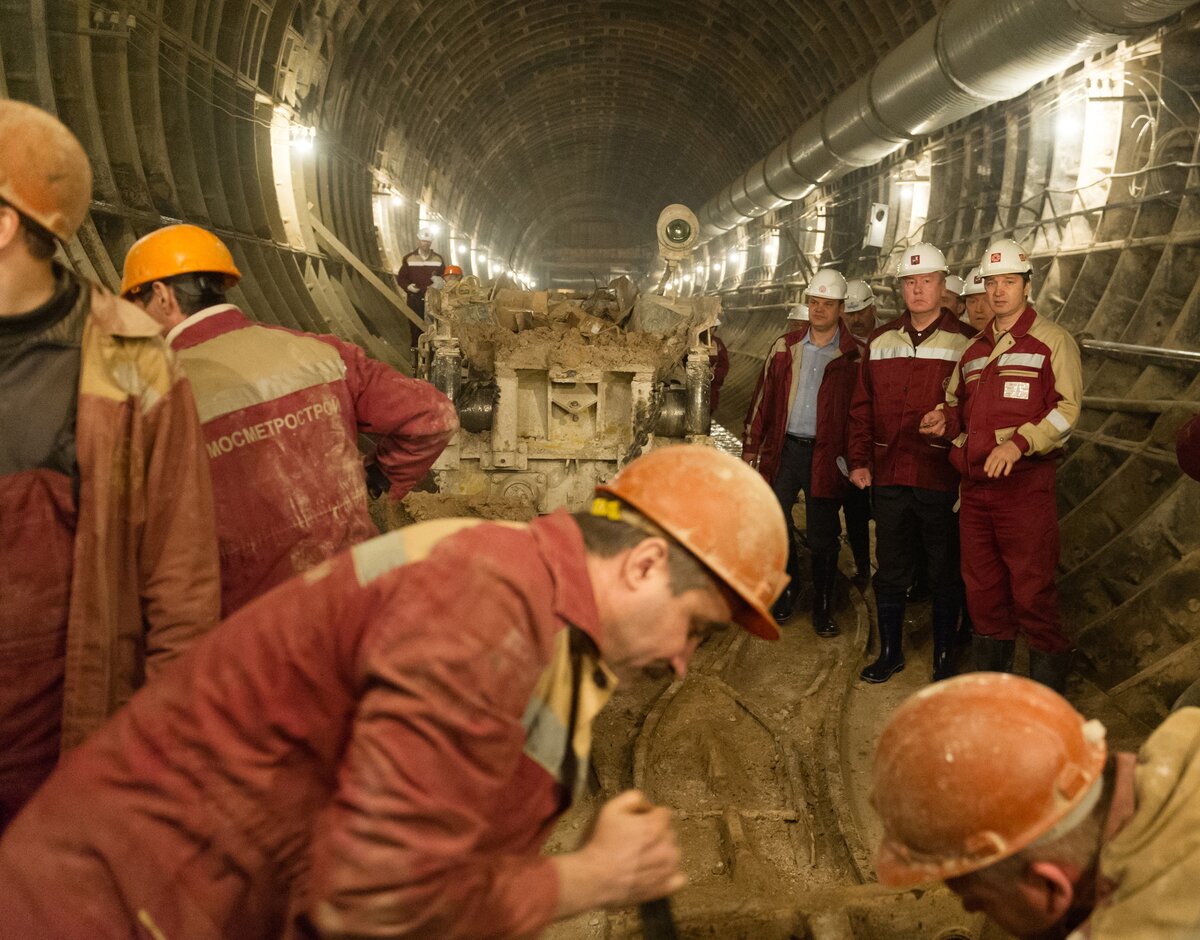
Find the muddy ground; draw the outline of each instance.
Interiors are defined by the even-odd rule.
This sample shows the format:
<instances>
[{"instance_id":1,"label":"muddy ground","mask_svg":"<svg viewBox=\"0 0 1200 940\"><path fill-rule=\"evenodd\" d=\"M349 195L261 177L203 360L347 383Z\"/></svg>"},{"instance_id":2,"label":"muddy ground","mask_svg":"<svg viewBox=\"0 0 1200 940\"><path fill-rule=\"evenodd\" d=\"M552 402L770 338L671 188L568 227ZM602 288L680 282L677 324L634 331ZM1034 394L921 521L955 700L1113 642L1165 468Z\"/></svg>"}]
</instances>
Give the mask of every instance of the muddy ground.
<instances>
[{"instance_id":1,"label":"muddy ground","mask_svg":"<svg viewBox=\"0 0 1200 940\"><path fill-rule=\"evenodd\" d=\"M871 857L882 832L869 801L871 755L885 721L902 700L930 681L929 604L910 604L906 617L906 668L882 686L863 683L857 673L871 658L872 593L840 580L835 618L843 630L839 637L824 640L813 633L803 594L779 644L768 644L733 629L706 642L683 681L647 680L621 688L596 722L590 794L565 815L546 846L547 853L569 851L582 842L601 802L632 786L674 810L688 885L671 899L680 935L685 938L860 940L1001 940L1007 935L964 910L943 886L896 892L876 884ZM546 940L595 940L644 936L637 910L588 913L551 927ZM1115 712L1101 691L1075 676L1068 695L1081 710L1104 720L1113 747L1134 749L1150 730ZM414 493L404 501L419 513L439 507L480 511ZM843 551L842 572L853 571L848 549ZM967 649L960 664L970 665Z\"/></svg>"}]
</instances>

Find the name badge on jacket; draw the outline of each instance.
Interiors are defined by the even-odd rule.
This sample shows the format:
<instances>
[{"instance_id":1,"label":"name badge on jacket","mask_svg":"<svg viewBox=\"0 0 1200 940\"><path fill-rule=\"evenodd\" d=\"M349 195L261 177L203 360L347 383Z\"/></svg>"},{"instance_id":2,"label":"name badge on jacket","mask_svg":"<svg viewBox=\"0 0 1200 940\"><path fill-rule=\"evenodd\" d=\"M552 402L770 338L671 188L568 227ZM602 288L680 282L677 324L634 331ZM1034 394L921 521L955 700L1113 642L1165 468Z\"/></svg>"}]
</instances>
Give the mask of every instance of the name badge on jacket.
<instances>
[{"instance_id":1,"label":"name badge on jacket","mask_svg":"<svg viewBox=\"0 0 1200 940\"><path fill-rule=\"evenodd\" d=\"M1030 384L1026 382L1006 381L1004 385L1003 397L1009 399L1017 399L1028 400L1030 395Z\"/></svg>"}]
</instances>

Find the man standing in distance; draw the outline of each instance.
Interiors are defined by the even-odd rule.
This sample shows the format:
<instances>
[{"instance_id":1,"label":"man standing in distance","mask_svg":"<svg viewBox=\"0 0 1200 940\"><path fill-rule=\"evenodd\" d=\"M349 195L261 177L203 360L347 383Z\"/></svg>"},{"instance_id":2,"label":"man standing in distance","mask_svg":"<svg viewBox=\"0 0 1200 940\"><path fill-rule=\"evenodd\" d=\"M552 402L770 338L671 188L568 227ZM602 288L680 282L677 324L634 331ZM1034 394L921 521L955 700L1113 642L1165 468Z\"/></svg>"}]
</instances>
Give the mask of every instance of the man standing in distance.
<instances>
[{"instance_id":1,"label":"man standing in distance","mask_svg":"<svg viewBox=\"0 0 1200 940\"><path fill-rule=\"evenodd\" d=\"M423 319L425 314L425 294L433 282L434 277L443 277L445 268L444 260L441 255L432 250L432 229L423 226L418 233L418 247L413 251L405 255L396 276L398 286L405 292L405 299L410 309ZM410 323L412 343L415 350L423 330L415 324Z\"/></svg>"},{"instance_id":2,"label":"man standing in distance","mask_svg":"<svg viewBox=\"0 0 1200 940\"><path fill-rule=\"evenodd\" d=\"M799 321L798 328L778 339L767 356L747 417L743 457L769 481L789 523L798 492L804 491L807 542L811 553L813 593L812 618L815 634L829 638L841 632L831 617L833 591L837 570L840 501L848 486L839 464L845 465L849 409L861 361L861 346L841 322L847 283L841 273L828 268L817 271L805 290L809 322ZM781 623L791 617L800 570L795 538L791 539L789 568L792 581L774 608L775 619Z\"/></svg>"},{"instance_id":3,"label":"man standing in distance","mask_svg":"<svg viewBox=\"0 0 1200 940\"><path fill-rule=\"evenodd\" d=\"M877 563L874 584L880 636L880 656L860 673L867 682L883 682L905 666L901 642L906 593L914 578L915 563L911 549L911 533L918 529L926 552L931 589L934 644L933 676L936 681L953 674L957 627L962 597L958 547L958 525L954 511L958 479L943 443L922 436L919 427L922 416L943 399L945 386L974 331L941 305L947 268L943 253L932 244L920 243L905 249L897 270L906 307L900 316L873 333L852 408L850 434L850 481L859 487L873 486Z\"/></svg>"},{"instance_id":4,"label":"man standing in distance","mask_svg":"<svg viewBox=\"0 0 1200 940\"><path fill-rule=\"evenodd\" d=\"M1067 330L1039 315L1029 302L1032 266L1024 248L1011 239L1000 239L986 249L980 266L994 320L968 347L949 384L944 405L924 416L921 432L933 440L952 440L951 460L962 476L960 517L964 576L975 636L973 640L977 668L989 671L1011 671L1017 635L1024 634L1029 644L1030 676L1060 692L1065 690L1072 644L1062 629L1055 578L1059 552L1055 467L1080 413L1083 371L1078 346Z\"/></svg>"}]
</instances>

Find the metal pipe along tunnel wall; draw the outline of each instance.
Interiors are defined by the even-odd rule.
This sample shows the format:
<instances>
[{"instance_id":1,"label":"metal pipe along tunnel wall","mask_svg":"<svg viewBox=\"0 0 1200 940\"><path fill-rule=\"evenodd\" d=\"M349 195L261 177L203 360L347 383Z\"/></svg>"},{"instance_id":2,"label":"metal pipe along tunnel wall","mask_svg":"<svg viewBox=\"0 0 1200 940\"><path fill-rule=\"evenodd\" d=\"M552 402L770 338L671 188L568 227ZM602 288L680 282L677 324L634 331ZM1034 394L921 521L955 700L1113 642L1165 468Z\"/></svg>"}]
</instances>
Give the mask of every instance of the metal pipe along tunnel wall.
<instances>
[{"instance_id":1,"label":"metal pipe along tunnel wall","mask_svg":"<svg viewBox=\"0 0 1200 940\"><path fill-rule=\"evenodd\" d=\"M965 0L941 6L897 2L879 5L879 63L867 77L840 62L809 123L786 124L764 104L753 120L756 134L720 154L721 136L696 128L725 178L796 125L800 131L706 206L701 218L721 231L698 257L694 290L721 291L732 366L718 419L736 432L762 360L806 271L824 262L871 280L889 308L891 262L910 241L925 239L944 247L956 273L966 273L993 234L1013 234L1033 250L1038 308L1084 339L1087 406L1060 477L1062 607L1091 677L1126 711L1152 725L1200 670L1200 487L1183 477L1171 457L1174 431L1200 400L1195 353L1200 350L1200 184L1197 145L1200 44L1195 7L1148 37L1147 27L1188 4L1074 3L1079 65L1057 76L1067 60L1039 46L1039 31L1017 32L1041 66L974 53L986 39L986 23L962 21ZM552 212L591 212L608 232L621 232L597 187L577 206L555 187L571 185L571 168L546 165L544 178L518 193L479 183L501 151L470 146L439 164L436 129L416 148L401 132L404 117L387 106L389 81L436 104L437 89L423 87L420 67L407 68L391 3L251 0L114 3L26 0L0 3L0 93L53 110L80 136L96 170L93 211L68 255L80 272L115 287L124 253L137 237L165 222L183 220L210 227L228 241L245 276L233 299L260 320L348 337L379 358L408 367L408 326L368 279L317 231L323 225L383 280L417 226L419 201L433 206L465 236L507 258L520 256L519 231L556 232ZM884 251L862 248L863 224L874 204L889 208ZM502 90L509 65L491 53L478 63ZM902 95L947 84L919 115ZM809 30L794 12L768 20L778 32ZM531 125L525 135L562 154L561 139ZM534 218L517 210L540 194L554 210ZM296 128L314 127L315 148L292 147ZM429 61L450 48L426 37L417 51ZM1016 75L1033 90L1012 101L975 109L1017 90ZM1194 356L1152 355L1131 346L1183 351ZM1139 31L1128 43L1100 52L1130 28ZM607 245L628 253L650 241L648 227L638 244ZM895 57L919 47L930 54L918 61ZM472 9L463 3L452 10L466 24ZM667 109L655 121L688 119ZM571 117L558 103L543 112ZM394 186L405 198L380 200ZM510 32L515 62L520 30ZM1015 3L1024 17L1036 4Z\"/></svg>"}]
</instances>

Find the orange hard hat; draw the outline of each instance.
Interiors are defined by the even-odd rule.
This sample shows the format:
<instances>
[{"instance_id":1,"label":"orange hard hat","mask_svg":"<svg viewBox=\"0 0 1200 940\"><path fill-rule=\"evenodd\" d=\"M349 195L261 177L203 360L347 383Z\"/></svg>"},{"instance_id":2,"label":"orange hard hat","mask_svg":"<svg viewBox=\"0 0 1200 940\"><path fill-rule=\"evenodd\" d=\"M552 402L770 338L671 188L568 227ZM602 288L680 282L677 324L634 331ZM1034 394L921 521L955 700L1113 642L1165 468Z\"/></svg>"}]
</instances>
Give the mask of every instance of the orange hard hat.
<instances>
[{"instance_id":1,"label":"orange hard hat","mask_svg":"<svg viewBox=\"0 0 1200 940\"><path fill-rule=\"evenodd\" d=\"M788 551L787 529L780 503L762 476L745 462L708 446L690 444L658 448L630 462L610 482L597 486L596 491L622 500L662 529L698 559L731 592L733 620L758 637L775 640L780 633L769 609L788 581L786 566Z\"/></svg>"},{"instance_id":2,"label":"orange hard hat","mask_svg":"<svg viewBox=\"0 0 1200 940\"><path fill-rule=\"evenodd\" d=\"M1200 481L1200 415L1196 415L1186 422L1179 430L1176 440L1176 453L1179 466L1186 474L1195 480Z\"/></svg>"},{"instance_id":3,"label":"orange hard hat","mask_svg":"<svg viewBox=\"0 0 1200 940\"><path fill-rule=\"evenodd\" d=\"M985 868L1045 838L1052 839L1074 827L1095 804L1106 759L1105 728L1097 721L1087 721L1062 697L1044 685L1017 675L975 672L928 686L909 698L892 714L875 751L871 800L885 827L876 858L876 870L881 884L907 886L952 878Z\"/></svg>"},{"instance_id":4,"label":"orange hard hat","mask_svg":"<svg viewBox=\"0 0 1200 940\"><path fill-rule=\"evenodd\" d=\"M451 264L444 267L444 276L446 277L456 275L460 277L463 276L463 269L457 265Z\"/></svg>"},{"instance_id":5,"label":"orange hard hat","mask_svg":"<svg viewBox=\"0 0 1200 940\"><path fill-rule=\"evenodd\" d=\"M0 100L0 198L63 242L69 241L81 225L89 209L92 190L92 172L86 155L79 141L57 118L34 106L18 101Z\"/></svg>"},{"instance_id":6,"label":"orange hard hat","mask_svg":"<svg viewBox=\"0 0 1200 940\"><path fill-rule=\"evenodd\" d=\"M216 235L202 228L187 224L176 224L154 231L135 242L126 256L120 292L122 297L128 298L142 286L182 274L211 272L225 275L227 288L234 285L242 278L228 248Z\"/></svg>"}]
</instances>

